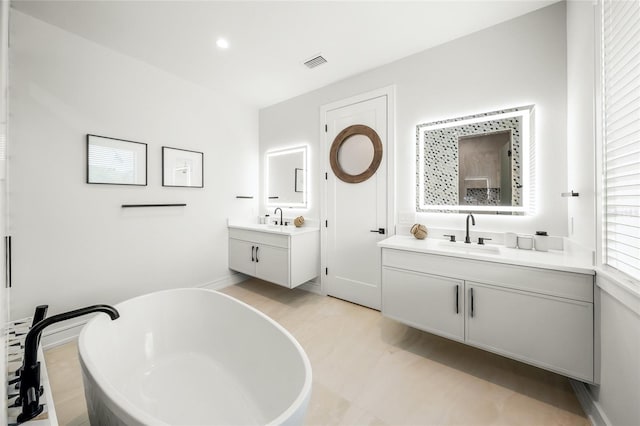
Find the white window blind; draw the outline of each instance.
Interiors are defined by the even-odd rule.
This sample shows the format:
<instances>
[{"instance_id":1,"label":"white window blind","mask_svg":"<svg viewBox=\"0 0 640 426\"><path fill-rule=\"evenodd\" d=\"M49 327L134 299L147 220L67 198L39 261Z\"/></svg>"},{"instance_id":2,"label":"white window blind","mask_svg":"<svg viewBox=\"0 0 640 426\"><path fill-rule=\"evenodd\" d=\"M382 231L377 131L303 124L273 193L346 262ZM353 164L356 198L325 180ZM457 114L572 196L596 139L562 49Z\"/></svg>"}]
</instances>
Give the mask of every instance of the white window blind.
<instances>
[{"instance_id":1,"label":"white window blind","mask_svg":"<svg viewBox=\"0 0 640 426\"><path fill-rule=\"evenodd\" d=\"M640 0L602 0L602 50L602 108L603 135L604 245L604 263L640 280Z\"/></svg>"}]
</instances>

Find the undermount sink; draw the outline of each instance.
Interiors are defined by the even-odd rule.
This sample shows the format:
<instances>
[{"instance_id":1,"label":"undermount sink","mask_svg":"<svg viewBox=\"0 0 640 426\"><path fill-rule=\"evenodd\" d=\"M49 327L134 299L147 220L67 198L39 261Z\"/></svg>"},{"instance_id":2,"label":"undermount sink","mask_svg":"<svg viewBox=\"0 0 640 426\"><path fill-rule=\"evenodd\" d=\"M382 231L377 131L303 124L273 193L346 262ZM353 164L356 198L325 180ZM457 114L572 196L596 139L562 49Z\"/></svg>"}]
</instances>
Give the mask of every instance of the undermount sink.
<instances>
[{"instance_id":1,"label":"undermount sink","mask_svg":"<svg viewBox=\"0 0 640 426\"><path fill-rule=\"evenodd\" d=\"M439 245L441 247L450 250L469 253L476 252L476 253L497 254L501 253L499 247L491 245L480 245L472 243L468 244L467 243L459 242L442 241Z\"/></svg>"},{"instance_id":2,"label":"undermount sink","mask_svg":"<svg viewBox=\"0 0 640 426\"><path fill-rule=\"evenodd\" d=\"M295 227L291 226L288 226L278 225L271 223L267 223L269 224L249 224L246 226L258 230L281 231L281 232L286 233L291 230L295 230Z\"/></svg>"}]
</instances>

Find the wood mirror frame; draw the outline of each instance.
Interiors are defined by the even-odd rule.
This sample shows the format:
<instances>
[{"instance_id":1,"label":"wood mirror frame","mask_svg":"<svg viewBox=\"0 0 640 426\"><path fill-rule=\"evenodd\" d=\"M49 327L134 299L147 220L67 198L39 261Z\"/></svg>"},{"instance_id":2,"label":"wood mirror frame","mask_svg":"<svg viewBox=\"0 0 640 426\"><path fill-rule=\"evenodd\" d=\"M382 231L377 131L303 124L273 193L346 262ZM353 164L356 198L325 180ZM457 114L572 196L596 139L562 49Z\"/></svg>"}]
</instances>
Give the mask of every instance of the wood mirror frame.
<instances>
[{"instance_id":1,"label":"wood mirror frame","mask_svg":"<svg viewBox=\"0 0 640 426\"><path fill-rule=\"evenodd\" d=\"M352 125L342 130L336 137L331 145L330 154L330 165L335 175L341 180L347 183L359 183L367 180L375 173L381 162L383 151L382 143L380 138L376 132L371 128L365 125L356 124L358 125ZM338 158L338 154L341 146L348 138L355 135L362 135L367 137L373 145L374 151L373 158L368 168L363 172L357 175L352 175L345 172L340 165Z\"/></svg>"}]
</instances>

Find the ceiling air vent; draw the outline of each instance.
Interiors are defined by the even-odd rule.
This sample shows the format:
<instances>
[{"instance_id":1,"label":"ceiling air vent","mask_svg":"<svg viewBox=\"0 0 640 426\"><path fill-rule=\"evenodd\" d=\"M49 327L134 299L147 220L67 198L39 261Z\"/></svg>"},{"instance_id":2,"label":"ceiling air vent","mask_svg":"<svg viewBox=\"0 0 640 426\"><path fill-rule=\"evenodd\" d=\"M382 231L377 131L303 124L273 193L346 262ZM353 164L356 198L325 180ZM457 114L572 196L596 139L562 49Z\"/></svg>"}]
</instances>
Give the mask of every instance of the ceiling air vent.
<instances>
[{"instance_id":1,"label":"ceiling air vent","mask_svg":"<svg viewBox=\"0 0 640 426\"><path fill-rule=\"evenodd\" d=\"M317 56L312 58L304 62L304 66L305 64L309 69L314 68L327 62L325 58L320 55Z\"/></svg>"}]
</instances>

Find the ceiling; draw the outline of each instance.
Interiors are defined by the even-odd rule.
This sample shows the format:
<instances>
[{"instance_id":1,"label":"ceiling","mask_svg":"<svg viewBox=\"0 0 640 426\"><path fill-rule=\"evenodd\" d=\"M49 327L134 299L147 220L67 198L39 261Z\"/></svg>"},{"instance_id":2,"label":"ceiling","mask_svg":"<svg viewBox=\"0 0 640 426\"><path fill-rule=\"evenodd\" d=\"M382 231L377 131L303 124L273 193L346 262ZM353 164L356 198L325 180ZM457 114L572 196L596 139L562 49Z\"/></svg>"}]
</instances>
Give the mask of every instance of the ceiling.
<instances>
[{"instance_id":1,"label":"ceiling","mask_svg":"<svg viewBox=\"0 0 640 426\"><path fill-rule=\"evenodd\" d=\"M229 94L257 107L264 107L316 89L345 78L546 6L556 1L382 1L118 1L54 1L13 0L12 7L32 16L124 54L138 59L202 86ZM329 62L309 70L302 62L320 53ZM230 49L220 51L214 43L218 37L225 37L230 42Z\"/></svg>"}]
</instances>

